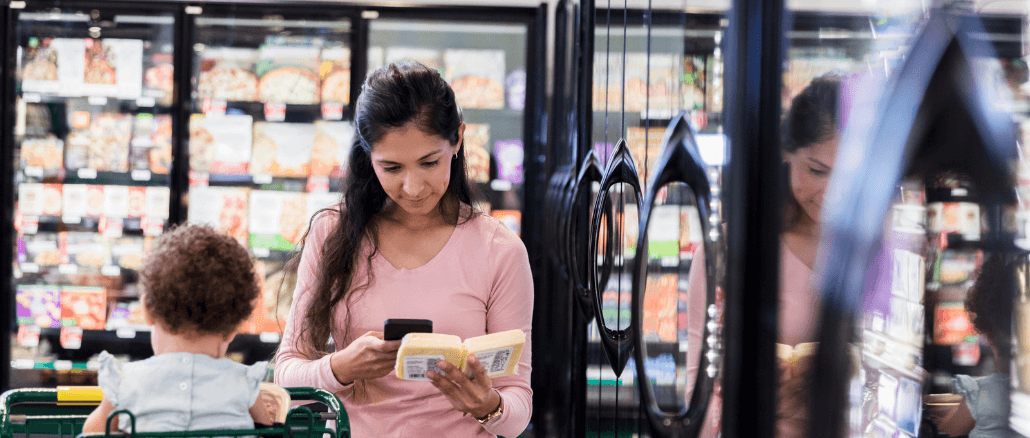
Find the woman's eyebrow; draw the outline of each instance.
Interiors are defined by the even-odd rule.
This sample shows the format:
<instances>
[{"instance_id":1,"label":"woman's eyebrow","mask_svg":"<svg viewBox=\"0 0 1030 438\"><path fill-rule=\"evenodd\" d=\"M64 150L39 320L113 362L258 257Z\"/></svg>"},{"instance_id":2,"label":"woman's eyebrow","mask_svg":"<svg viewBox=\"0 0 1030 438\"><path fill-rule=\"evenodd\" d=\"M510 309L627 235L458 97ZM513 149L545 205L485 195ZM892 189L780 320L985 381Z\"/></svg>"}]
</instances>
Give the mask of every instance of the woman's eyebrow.
<instances>
[{"instance_id":1,"label":"woman's eyebrow","mask_svg":"<svg viewBox=\"0 0 1030 438\"><path fill-rule=\"evenodd\" d=\"M375 161L381 165L400 165L400 163L395 162L383 159L379 159ZM425 155L417 160L422 161L442 152L438 150Z\"/></svg>"}]
</instances>

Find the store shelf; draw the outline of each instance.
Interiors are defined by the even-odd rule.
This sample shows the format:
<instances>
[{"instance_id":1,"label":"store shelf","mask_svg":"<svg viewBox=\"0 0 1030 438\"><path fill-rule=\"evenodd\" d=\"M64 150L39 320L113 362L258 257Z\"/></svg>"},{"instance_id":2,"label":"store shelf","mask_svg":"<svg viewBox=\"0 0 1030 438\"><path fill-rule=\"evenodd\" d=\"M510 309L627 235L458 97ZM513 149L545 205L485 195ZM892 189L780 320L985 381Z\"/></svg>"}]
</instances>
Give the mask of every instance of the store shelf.
<instances>
[{"instance_id":1,"label":"store shelf","mask_svg":"<svg viewBox=\"0 0 1030 438\"><path fill-rule=\"evenodd\" d=\"M98 171L94 169L82 168L84 169L70 170L65 173L64 184L114 185L123 186L170 186L170 178L168 174L164 174L154 173L148 170L138 170L127 172L118 172Z\"/></svg>"},{"instance_id":2,"label":"store shelf","mask_svg":"<svg viewBox=\"0 0 1030 438\"><path fill-rule=\"evenodd\" d=\"M52 94L27 92L20 94L20 98L26 103L47 104L64 104L72 100L86 100L89 106L107 109L110 105L118 108L120 113L134 114L139 113L170 114L172 110L170 106L159 104L160 98L145 96L132 99L98 96L67 96Z\"/></svg>"},{"instance_id":3,"label":"store shelf","mask_svg":"<svg viewBox=\"0 0 1030 438\"><path fill-rule=\"evenodd\" d=\"M349 120L352 112L349 105L343 105L337 116L324 113L322 104L290 104L286 103L282 120L266 120L291 123L309 123L322 120L331 121ZM193 112L197 114L203 114L210 117L216 117L223 114L245 114L255 116L255 120L262 121L266 119L266 103L262 102L230 101L218 102L214 104L215 109L205 108L205 99L196 99ZM209 100L207 105L212 105Z\"/></svg>"}]
</instances>

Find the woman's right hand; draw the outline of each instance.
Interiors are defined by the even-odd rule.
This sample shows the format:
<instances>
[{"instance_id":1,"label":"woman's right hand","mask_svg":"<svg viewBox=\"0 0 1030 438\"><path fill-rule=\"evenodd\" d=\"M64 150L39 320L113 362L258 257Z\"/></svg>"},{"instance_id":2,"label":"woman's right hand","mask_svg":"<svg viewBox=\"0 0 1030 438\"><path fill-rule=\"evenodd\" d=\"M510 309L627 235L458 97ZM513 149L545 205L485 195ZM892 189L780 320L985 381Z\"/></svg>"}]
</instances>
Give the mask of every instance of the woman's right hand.
<instances>
[{"instance_id":1,"label":"woman's right hand","mask_svg":"<svg viewBox=\"0 0 1030 438\"><path fill-rule=\"evenodd\" d=\"M387 375L394 370L397 354L401 341L384 341L382 332L370 331L355 340L342 350L334 352L330 357L330 365L333 372L338 381L344 384L349 384L357 380L365 380L379 378Z\"/></svg>"}]
</instances>

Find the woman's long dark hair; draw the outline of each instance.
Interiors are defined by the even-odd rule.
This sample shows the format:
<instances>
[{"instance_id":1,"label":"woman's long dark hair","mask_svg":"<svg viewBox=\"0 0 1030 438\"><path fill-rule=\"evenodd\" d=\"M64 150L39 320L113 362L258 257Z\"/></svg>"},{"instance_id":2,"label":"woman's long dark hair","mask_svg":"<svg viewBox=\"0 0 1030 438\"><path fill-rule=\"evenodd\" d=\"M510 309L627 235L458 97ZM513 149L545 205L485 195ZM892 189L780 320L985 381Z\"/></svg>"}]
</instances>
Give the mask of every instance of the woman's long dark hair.
<instances>
[{"instance_id":1,"label":"woman's long dark hair","mask_svg":"<svg viewBox=\"0 0 1030 438\"><path fill-rule=\"evenodd\" d=\"M791 153L831 139L840 133L841 125L839 118L839 95L843 78L840 74L831 73L816 78L799 94L792 99L791 106L783 124L783 153ZM794 197L790 187L790 172L789 165L784 164L787 193L783 231L792 229L797 223L803 213L800 205Z\"/></svg>"},{"instance_id":2,"label":"woman's long dark hair","mask_svg":"<svg viewBox=\"0 0 1030 438\"><path fill-rule=\"evenodd\" d=\"M349 344L350 304L356 293L366 289L372 284L372 259L378 251L375 215L382 211L388 198L373 169L370 154L375 144L390 131L412 123L423 133L441 137L457 147L462 116L453 91L437 71L418 63L389 64L370 74L365 81L357 102L355 115L356 133L350 152L341 205L327 209L339 215L338 223L321 246L321 264L317 267L318 280L301 325L298 349L305 356L315 360L334 348L327 345L331 336L341 336L336 339ZM467 180L465 154L463 148L452 161L448 190L438 205L438 210L448 222L456 224L470 220L477 214L472 205L474 193ZM355 272L365 244L371 245L366 260L366 283L354 284ZM342 328L335 325L336 310L342 304L346 310L346 321ZM292 262L299 263L299 253Z\"/></svg>"}]
</instances>

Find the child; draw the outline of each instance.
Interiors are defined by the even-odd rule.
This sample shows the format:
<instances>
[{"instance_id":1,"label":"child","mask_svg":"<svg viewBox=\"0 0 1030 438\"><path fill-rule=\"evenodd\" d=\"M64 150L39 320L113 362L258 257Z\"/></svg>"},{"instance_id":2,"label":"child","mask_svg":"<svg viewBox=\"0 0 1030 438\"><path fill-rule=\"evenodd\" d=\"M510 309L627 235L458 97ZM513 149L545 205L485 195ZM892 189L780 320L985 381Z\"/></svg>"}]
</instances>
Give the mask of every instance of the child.
<instances>
[{"instance_id":1,"label":"child","mask_svg":"<svg viewBox=\"0 0 1030 438\"><path fill-rule=\"evenodd\" d=\"M175 229L157 239L140 273L141 282L144 292L141 298L148 323L153 326L151 342L155 355L147 360L123 364L106 352L100 354L99 384L104 393L101 405L87 418L83 433L104 433L106 421L112 412L124 409L134 413L136 432L153 432L213 429L253 429L256 423L272 424L278 404L259 400L259 386L266 373L266 362L246 366L224 358L229 344L253 310L260 292L250 255L233 238L219 234L209 226L184 225ZM112 429L130 430L128 415L120 415L112 421Z\"/></svg>"}]
</instances>

